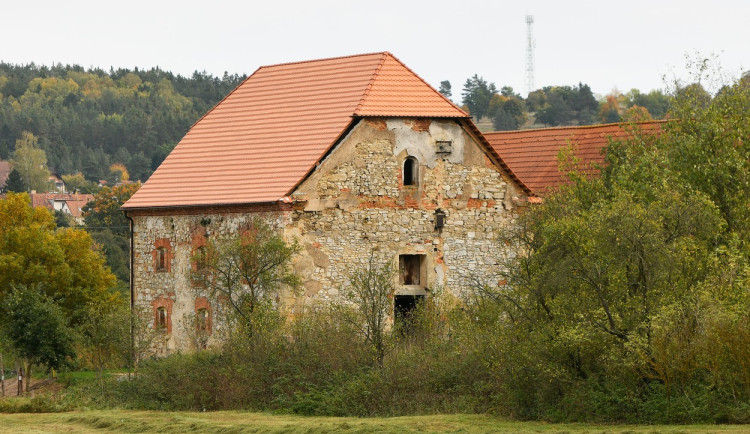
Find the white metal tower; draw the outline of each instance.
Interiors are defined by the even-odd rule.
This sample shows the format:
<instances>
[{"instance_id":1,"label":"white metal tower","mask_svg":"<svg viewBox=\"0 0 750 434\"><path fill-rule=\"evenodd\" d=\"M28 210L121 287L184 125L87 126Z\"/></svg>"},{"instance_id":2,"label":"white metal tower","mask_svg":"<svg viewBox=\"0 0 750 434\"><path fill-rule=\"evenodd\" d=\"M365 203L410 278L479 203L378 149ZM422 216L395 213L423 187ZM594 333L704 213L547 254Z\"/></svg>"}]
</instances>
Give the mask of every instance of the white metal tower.
<instances>
[{"instance_id":1,"label":"white metal tower","mask_svg":"<svg viewBox=\"0 0 750 434\"><path fill-rule=\"evenodd\" d=\"M526 75L526 80L527 92L529 93L535 90L534 77L534 54L535 42L533 36L533 27L534 19L532 15L526 15L527 31Z\"/></svg>"}]
</instances>

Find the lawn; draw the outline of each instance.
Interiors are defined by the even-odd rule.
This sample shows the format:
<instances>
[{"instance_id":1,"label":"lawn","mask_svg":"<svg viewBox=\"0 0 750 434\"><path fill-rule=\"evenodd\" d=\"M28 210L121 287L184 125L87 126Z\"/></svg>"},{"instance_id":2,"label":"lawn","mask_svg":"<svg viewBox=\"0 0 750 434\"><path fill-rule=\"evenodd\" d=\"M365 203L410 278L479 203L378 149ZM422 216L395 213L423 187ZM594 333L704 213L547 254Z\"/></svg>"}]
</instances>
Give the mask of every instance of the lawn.
<instances>
[{"instance_id":1,"label":"lawn","mask_svg":"<svg viewBox=\"0 0 750 434\"><path fill-rule=\"evenodd\" d=\"M537 422L517 422L480 415L446 415L385 418L353 418L309 417L242 412L166 412L117 410L113 411L89 411L62 413L24 414L0 414L0 429L3 433L38 432L99 432L103 430L114 432L197 432L243 433L248 432L278 433L309 432L383 433L421 432L477 433L492 432L515 433L718 433L733 433L750 432L750 426L728 425L676 426L561 424L548 424Z\"/></svg>"}]
</instances>

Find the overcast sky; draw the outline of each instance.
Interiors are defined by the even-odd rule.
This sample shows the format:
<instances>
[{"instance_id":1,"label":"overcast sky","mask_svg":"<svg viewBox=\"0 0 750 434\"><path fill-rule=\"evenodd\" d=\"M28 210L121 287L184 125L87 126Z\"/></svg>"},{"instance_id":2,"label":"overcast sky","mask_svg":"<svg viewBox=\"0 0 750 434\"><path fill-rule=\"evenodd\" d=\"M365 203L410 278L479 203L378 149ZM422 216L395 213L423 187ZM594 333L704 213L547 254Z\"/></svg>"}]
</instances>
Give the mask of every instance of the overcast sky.
<instances>
[{"instance_id":1,"label":"overcast sky","mask_svg":"<svg viewBox=\"0 0 750 434\"><path fill-rule=\"evenodd\" d=\"M686 55L717 55L722 68L733 76L750 68L750 0L676 1L644 0L610 1L594 0L464 1L359 0L241 1L216 0L148 1L82 1L0 0L0 60L12 63L66 63L105 68L157 67L187 76L197 69L221 76L224 72L250 74L262 65L388 50L436 88L442 80L450 80L457 101L466 78L476 73L500 87L507 84L526 96L526 15L533 15L535 82L537 88L547 85L575 85L579 82L588 83L596 94L605 94L615 87L624 92L634 87L644 91L665 88L663 77L685 76Z\"/></svg>"}]
</instances>

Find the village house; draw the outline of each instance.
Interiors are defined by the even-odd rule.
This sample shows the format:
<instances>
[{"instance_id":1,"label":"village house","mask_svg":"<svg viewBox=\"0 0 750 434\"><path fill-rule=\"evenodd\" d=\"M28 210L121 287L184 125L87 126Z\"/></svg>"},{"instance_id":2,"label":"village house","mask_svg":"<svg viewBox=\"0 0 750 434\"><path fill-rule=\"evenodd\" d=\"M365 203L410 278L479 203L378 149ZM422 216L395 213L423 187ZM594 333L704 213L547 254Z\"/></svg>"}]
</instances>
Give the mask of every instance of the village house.
<instances>
[{"instance_id":1,"label":"village house","mask_svg":"<svg viewBox=\"0 0 750 434\"><path fill-rule=\"evenodd\" d=\"M165 331L164 351L192 350L190 319L200 315L213 333L221 329L220 303L201 294L190 277L193 255L211 237L224 237L241 232L252 218L261 218L302 248L293 265L304 283L301 295L286 294L278 302L291 312L311 302L337 299L352 270L364 267L371 255L399 270L395 279L394 309L399 312L412 308L416 301L438 289L459 297L470 292L474 281L497 282L503 258L513 253L497 237L514 225L518 207L526 205L530 190L518 179L472 123L470 116L441 95L391 54L386 52L261 67L191 127L170 155L122 209L132 221L133 262L132 297L134 307L149 310L154 326Z\"/></svg>"},{"instance_id":2,"label":"village house","mask_svg":"<svg viewBox=\"0 0 750 434\"><path fill-rule=\"evenodd\" d=\"M83 215L83 209L87 203L94 199L94 195L90 194L56 193L38 193L32 190L29 194L31 208L42 207L46 208L51 212L59 211L70 216L75 223L79 224L83 224L84 220ZM0 199L5 199L7 195L4 193L0 195Z\"/></svg>"}]
</instances>

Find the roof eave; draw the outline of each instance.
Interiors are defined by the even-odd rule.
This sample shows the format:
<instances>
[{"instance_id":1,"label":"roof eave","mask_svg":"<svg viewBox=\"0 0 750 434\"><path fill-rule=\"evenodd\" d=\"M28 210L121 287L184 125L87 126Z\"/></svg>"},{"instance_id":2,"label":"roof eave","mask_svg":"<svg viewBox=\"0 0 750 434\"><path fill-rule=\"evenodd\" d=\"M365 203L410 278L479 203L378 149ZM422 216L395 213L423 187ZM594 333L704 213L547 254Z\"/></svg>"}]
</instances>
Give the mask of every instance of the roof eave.
<instances>
[{"instance_id":1,"label":"roof eave","mask_svg":"<svg viewBox=\"0 0 750 434\"><path fill-rule=\"evenodd\" d=\"M191 204L171 205L149 206L126 206L126 204L123 205L118 209L126 213L133 211L157 211L178 210L182 210L194 208L198 209L220 207L255 207L273 205L281 205L285 204L282 197L278 200L272 201L244 202L221 202L213 203Z\"/></svg>"}]
</instances>

